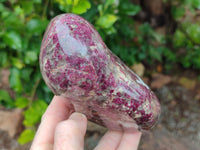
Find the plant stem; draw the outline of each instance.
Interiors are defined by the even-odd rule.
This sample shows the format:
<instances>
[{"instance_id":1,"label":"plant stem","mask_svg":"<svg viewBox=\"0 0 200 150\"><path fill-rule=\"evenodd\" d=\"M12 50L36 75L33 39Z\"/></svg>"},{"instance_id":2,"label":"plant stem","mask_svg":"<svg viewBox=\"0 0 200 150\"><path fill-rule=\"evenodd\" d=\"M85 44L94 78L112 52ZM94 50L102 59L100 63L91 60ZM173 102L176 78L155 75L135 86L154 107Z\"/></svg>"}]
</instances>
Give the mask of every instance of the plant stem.
<instances>
[{"instance_id":1,"label":"plant stem","mask_svg":"<svg viewBox=\"0 0 200 150\"><path fill-rule=\"evenodd\" d=\"M34 97L36 93L37 88L41 80L41 78L37 80L32 90L30 99L29 106L31 105L34 99Z\"/></svg>"},{"instance_id":2,"label":"plant stem","mask_svg":"<svg viewBox=\"0 0 200 150\"><path fill-rule=\"evenodd\" d=\"M45 3L44 10L43 8L42 19L43 17L43 20L46 15L47 8L48 6L49 0L46 0Z\"/></svg>"}]
</instances>

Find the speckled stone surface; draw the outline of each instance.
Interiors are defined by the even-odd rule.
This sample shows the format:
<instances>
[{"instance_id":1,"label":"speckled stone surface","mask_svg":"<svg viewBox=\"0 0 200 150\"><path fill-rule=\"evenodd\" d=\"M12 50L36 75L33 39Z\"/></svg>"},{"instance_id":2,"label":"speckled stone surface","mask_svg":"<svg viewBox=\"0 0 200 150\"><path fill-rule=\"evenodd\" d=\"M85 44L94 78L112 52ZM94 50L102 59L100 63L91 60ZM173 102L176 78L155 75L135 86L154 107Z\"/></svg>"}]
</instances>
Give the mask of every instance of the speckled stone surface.
<instances>
[{"instance_id":1,"label":"speckled stone surface","mask_svg":"<svg viewBox=\"0 0 200 150\"><path fill-rule=\"evenodd\" d=\"M108 49L97 32L92 25L81 17L73 14L63 14L54 18L50 23L43 38L40 55L40 66L43 77L46 83L53 93L70 99L76 111L80 112L85 114L89 120L113 130L133 131L136 129L151 129L158 120L160 112L160 105L155 95L143 81L133 72L116 56Z\"/></svg>"}]
</instances>

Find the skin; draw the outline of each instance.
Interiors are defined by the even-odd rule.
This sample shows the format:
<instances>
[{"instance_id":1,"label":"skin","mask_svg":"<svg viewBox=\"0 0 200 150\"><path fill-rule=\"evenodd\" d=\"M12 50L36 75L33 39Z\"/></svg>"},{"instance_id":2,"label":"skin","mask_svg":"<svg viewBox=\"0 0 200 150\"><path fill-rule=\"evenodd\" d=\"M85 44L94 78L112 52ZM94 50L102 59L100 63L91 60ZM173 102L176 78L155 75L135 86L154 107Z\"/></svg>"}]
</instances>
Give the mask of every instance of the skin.
<instances>
[{"instance_id":1,"label":"skin","mask_svg":"<svg viewBox=\"0 0 200 150\"><path fill-rule=\"evenodd\" d=\"M84 137L86 132L87 126L87 118L83 114L75 112L74 111L73 107L69 101L62 97L54 96L53 100L47 109L42 118L42 120L35 137L30 150L84 150ZM137 131L133 133L129 133L114 131L109 130L102 138L99 142L95 149L96 150L137 150L141 135L141 132Z\"/></svg>"}]
</instances>

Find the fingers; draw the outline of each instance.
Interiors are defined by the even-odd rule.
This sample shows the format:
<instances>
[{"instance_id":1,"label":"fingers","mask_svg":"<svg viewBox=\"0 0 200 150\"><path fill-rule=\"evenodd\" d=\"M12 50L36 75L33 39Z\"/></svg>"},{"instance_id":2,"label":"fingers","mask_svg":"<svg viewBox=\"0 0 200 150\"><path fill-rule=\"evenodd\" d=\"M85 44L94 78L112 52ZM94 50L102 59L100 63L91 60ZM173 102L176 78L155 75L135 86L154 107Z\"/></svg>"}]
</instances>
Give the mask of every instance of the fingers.
<instances>
[{"instance_id":1,"label":"fingers","mask_svg":"<svg viewBox=\"0 0 200 150\"><path fill-rule=\"evenodd\" d=\"M127 150L137 150L139 143L141 135L141 132L137 131L133 133L125 133L117 131L108 131L102 138L101 140L96 147L95 150Z\"/></svg>"},{"instance_id":2,"label":"fingers","mask_svg":"<svg viewBox=\"0 0 200 150\"><path fill-rule=\"evenodd\" d=\"M123 135L123 133L118 131L108 131L102 138L101 140L96 147L95 150L115 150L118 146L120 142Z\"/></svg>"},{"instance_id":3,"label":"fingers","mask_svg":"<svg viewBox=\"0 0 200 150\"><path fill-rule=\"evenodd\" d=\"M68 120L60 122L57 126L56 128L54 142L54 150L83 150L84 148L84 137L86 132L87 124L87 119L83 114L77 113L73 113L69 118Z\"/></svg>"},{"instance_id":4,"label":"fingers","mask_svg":"<svg viewBox=\"0 0 200 150\"><path fill-rule=\"evenodd\" d=\"M60 150L64 149L73 150L83 150L84 146L84 138L87 126L87 118L83 115L79 113L74 113L70 116L74 109L70 102L66 98L55 96L43 116L42 121L36 134L35 138L31 147L31 150ZM136 150L138 146L141 135L141 132L129 133L124 133L117 131L108 131L103 137L95 149L95 150L110 149L125 150L123 149L130 150Z\"/></svg>"},{"instance_id":5,"label":"fingers","mask_svg":"<svg viewBox=\"0 0 200 150\"><path fill-rule=\"evenodd\" d=\"M121 141L121 142L117 150L137 150L141 136L141 132L137 131L133 133L124 133L122 138Z\"/></svg>"},{"instance_id":6,"label":"fingers","mask_svg":"<svg viewBox=\"0 0 200 150\"><path fill-rule=\"evenodd\" d=\"M73 107L69 101L65 98L57 96L54 96L54 97L51 103L48 107L42 118L42 121L36 134L35 138L31 147L31 150L49 150L53 149L54 137L55 129L57 124L61 121L67 119L73 110Z\"/></svg>"}]
</instances>

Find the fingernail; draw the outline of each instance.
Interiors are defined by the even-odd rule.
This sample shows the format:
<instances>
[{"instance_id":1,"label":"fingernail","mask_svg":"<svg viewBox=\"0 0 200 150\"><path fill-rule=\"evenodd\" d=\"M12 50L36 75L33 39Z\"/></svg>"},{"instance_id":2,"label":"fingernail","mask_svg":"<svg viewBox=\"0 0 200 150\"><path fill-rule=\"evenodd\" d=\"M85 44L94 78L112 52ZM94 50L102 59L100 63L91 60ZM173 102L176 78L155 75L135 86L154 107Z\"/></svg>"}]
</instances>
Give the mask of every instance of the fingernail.
<instances>
[{"instance_id":1,"label":"fingernail","mask_svg":"<svg viewBox=\"0 0 200 150\"><path fill-rule=\"evenodd\" d=\"M79 119L86 119L86 116L84 114L77 112L75 112L71 114L70 119L76 119L74 120Z\"/></svg>"}]
</instances>

